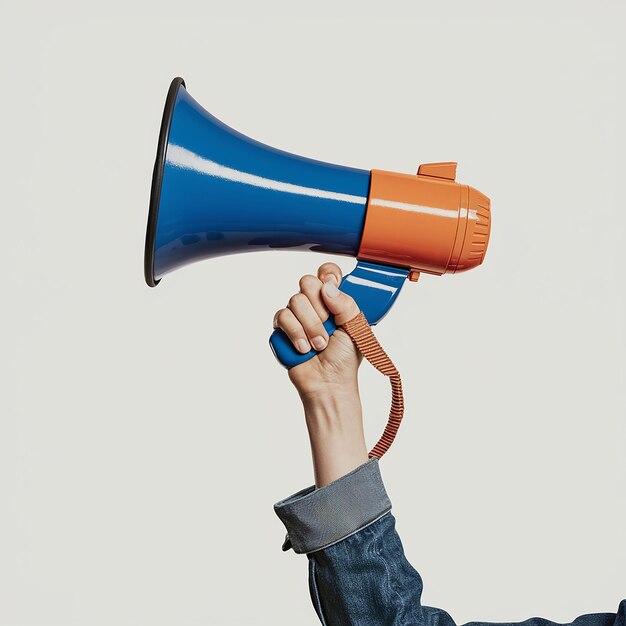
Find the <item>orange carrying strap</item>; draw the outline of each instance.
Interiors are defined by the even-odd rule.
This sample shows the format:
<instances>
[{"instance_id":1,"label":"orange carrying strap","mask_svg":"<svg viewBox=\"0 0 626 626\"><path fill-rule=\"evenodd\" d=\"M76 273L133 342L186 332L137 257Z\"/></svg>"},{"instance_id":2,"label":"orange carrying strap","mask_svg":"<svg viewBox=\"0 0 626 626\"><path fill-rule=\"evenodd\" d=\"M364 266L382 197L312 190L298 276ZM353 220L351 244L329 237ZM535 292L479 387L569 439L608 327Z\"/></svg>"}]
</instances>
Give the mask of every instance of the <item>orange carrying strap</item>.
<instances>
[{"instance_id":1,"label":"orange carrying strap","mask_svg":"<svg viewBox=\"0 0 626 626\"><path fill-rule=\"evenodd\" d=\"M379 371L390 379L392 391L392 402L387 424L382 435L377 443L368 454L370 458L375 456L379 459L385 454L393 442L398 431L404 412L404 403L401 379L397 369L378 341L363 313L359 312L355 317L340 326L350 337L364 357Z\"/></svg>"}]
</instances>

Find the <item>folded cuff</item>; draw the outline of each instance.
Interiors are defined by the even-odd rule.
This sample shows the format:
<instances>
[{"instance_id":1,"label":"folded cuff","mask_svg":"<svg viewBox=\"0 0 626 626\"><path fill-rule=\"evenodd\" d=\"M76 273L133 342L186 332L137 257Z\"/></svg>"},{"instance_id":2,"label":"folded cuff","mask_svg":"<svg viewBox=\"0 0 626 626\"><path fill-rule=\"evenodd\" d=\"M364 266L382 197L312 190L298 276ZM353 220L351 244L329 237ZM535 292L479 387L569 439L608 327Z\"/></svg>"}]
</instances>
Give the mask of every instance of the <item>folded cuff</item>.
<instances>
[{"instance_id":1,"label":"folded cuff","mask_svg":"<svg viewBox=\"0 0 626 626\"><path fill-rule=\"evenodd\" d=\"M287 534L282 547L283 552L291 548L298 554L314 552L333 545L377 520L391 510L391 504L381 477L378 458L373 456L369 460L333 482L317 490L314 484L274 504L274 510L287 529Z\"/></svg>"}]
</instances>

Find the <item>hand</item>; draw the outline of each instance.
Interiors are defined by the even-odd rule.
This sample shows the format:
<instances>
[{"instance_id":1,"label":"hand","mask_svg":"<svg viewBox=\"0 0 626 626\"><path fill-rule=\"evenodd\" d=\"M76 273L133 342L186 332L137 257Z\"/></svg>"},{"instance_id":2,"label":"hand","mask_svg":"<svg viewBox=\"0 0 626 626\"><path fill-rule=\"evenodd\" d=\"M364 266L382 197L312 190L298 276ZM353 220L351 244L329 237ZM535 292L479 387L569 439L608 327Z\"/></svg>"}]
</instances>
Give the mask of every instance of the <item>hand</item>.
<instances>
[{"instance_id":1,"label":"hand","mask_svg":"<svg viewBox=\"0 0 626 626\"><path fill-rule=\"evenodd\" d=\"M303 275L299 282L300 291L291 297L286 308L278 310L274 317L274 328L282 328L299 352L306 353L313 348L319 352L316 356L290 369L289 377L304 401L330 392L344 394L358 392L358 370L363 358L349 336L339 327L330 338L322 325L332 312L338 327L359 314L359 308L353 298L337 289L343 277L340 268L331 262L320 265L316 277L312 275Z\"/></svg>"},{"instance_id":2,"label":"hand","mask_svg":"<svg viewBox=\"0 0 626 626\"><path fill-rule=\"evenodd\" d=\"M312 348L318 351L317 356L288 370L290 379L298 391L303 402L306 422L310 440L316 487L323 487L349 472L368 460L358 385L358 370L363 358L349 336L339 327L329 339L323 325L332 312L338 327L359 314L359 308L351 297L337 289L342 277L340 268L335 263L325 263L318 268L317 276L305 275L299 280L300 292L291 297L287 307L277 311L274 317L274 327L284 331L300 353L308 353ZM316 337L322 337L322 343L316 344Z\"/></svg>"}]
</instances>

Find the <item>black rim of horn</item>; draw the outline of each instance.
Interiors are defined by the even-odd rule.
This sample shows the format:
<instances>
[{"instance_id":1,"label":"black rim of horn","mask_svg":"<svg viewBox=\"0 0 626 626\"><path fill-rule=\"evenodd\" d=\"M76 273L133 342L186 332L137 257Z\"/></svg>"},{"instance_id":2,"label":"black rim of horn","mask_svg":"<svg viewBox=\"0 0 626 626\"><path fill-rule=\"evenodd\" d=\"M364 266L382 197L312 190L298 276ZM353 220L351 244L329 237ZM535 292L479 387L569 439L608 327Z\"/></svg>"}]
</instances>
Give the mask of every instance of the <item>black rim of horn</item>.
<instances>
[{"instance_id":1,"label":"black rim of horn","mask_svg":"<svg viewBox=\"0 0 626 626\"><path fill-rule=\"evenodd\" d=\"M145 246L144 261L144 274L146 283L151 287L155 287L161 280L155 280L154 273L154 259L156 232L163 174L165 162L165 155L174 108L178 92L180 86L186 87L184 80L177 76L170 85L165 104L160 130L155 163L153 172Z\"/></svg>"}]
</instances>

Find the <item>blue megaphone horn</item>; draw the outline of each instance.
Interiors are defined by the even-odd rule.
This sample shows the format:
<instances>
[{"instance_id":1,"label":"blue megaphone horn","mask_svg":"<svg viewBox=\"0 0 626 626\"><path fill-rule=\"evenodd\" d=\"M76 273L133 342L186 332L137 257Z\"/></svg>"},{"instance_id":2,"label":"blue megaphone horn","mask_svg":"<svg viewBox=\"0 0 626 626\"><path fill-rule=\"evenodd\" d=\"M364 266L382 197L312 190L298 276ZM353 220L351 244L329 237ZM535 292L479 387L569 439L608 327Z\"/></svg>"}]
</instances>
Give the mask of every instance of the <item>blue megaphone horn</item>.
<instances>
[{"instance_id":1,"label":"blue megaphone horn","mask_svg":"<svg viewBox=\"0 0 626 626\"><path fill-rule=\"evenodd\" d=\"M225 255L264 250L301 250L357 257L357 267L344 277L339 288L353 297L371 326L380 321L391 307L406 279L416 281L421 271L437 275L469 269L483 262L490 231L490 199L471 187L455 183L456 163L434 163L421 165L416 176L378 170L363 170L322 162L281 151L251 139L225 125L200 106L188 93L182 78L173 79L166 99L153 174L145 248L145 280L150 287L156 286L165 274L195 261ZM274 330L269 341L276 358L288 369L313 357L316 351L300 354L282 330ZM332 316L324 324L330 337L336 328Z\"/></svg>"}]
</instances>

